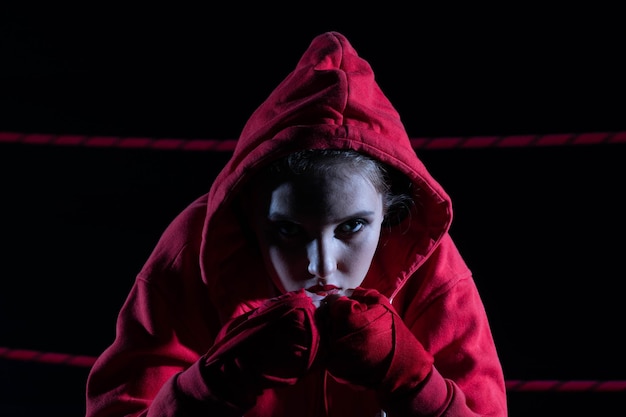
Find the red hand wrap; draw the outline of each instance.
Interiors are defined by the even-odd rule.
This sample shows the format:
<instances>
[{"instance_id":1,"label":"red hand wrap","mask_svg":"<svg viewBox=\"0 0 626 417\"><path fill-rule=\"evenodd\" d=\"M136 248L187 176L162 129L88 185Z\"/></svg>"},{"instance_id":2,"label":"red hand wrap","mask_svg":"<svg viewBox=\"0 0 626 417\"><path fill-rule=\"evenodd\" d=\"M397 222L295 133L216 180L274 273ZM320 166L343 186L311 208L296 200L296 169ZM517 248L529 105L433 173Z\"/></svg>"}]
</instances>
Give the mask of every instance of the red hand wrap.
<instances>
[{"instance_id":1,"label":"red hand wrap","mask_svg":"<svg viewBox=\"0 0 626 417\"><path fill-rule=\"evenodd\" d=\"M313 319L315 307L303 290L286 294L269 301L260 308L238 317L226 324L218 336L214 345L205 356L203 371L207 384L213 387L213 395L244 409L253 405L256 397L266 388L295 384L299 378L308 372L314 362L319 344L319 335Z\"/></svg>"},{"instance_id":2,"label":"red hand wrap","mask_svg":"<svg viewBox=\"0 0 626 417\"><path fill-rule=\"evenodd\" d=\"M377 390L385 396L401 391L411 390L424 380L432 368L433 358L405 325L387 298L376 291L357 288L350 298L344 296L329 300L325 325L330 337L328 349L327 367L331 374L339 379Z\"/></svg>"}]
</instances>

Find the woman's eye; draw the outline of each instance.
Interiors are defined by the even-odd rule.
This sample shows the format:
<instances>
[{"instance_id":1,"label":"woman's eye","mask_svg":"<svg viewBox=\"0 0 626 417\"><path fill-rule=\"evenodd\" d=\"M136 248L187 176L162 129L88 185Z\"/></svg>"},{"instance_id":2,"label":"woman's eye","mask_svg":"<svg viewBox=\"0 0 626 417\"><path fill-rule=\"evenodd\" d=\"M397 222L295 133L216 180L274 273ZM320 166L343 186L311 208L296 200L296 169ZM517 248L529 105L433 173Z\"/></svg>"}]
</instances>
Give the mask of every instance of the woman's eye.
<instances>
[{"instance_id":1,"label":"woman's eye","mask_svg":"<svg viewBox=\"0 0 626 417\"><path fill-rule=\"evenodd\" d=\"M338 229L339 234L348 234L355 233L361 230L364 226L364 222L361 220L351 220L341 224Z\"/></svg>"},{"instance_id":2,"label":"woman's eye","mask_svg":"<svg viewBox=\"0 0 626 417\"><path fill-rule=\"evenodd\" d=\"M293 237L297 235L300 231L300 227L297 225L293 223L287 222L281 222L276 224L276 229L280 235L284 236L285 237Z\"/></svg>"}]
</instances>

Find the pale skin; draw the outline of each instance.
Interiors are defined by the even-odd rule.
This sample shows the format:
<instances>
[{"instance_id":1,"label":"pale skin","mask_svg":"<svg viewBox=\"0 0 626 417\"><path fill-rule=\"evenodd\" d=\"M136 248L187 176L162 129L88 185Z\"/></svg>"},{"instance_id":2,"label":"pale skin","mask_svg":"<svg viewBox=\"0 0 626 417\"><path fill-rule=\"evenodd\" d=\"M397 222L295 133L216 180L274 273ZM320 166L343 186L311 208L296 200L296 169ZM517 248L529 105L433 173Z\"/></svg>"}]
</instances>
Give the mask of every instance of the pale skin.
<instances>
[{"instance_id":1,"label":"pale skin","mask_svg":"<svg viewBox=\"0 0 626 417\"><path fill-rule=\"evenodd\" d=\"M285 182L271 189L260 190L252 200L255 209L252 223L266 266L279 289L285 292L296 291L304 288L317 307L326 296L333 294L350 296L351 290L363 283L378 245L384 215L382 194L376 190L370 181L358 173L338 167L328 173L315 176L309 175Z\"/></svg>"}]
</instances>

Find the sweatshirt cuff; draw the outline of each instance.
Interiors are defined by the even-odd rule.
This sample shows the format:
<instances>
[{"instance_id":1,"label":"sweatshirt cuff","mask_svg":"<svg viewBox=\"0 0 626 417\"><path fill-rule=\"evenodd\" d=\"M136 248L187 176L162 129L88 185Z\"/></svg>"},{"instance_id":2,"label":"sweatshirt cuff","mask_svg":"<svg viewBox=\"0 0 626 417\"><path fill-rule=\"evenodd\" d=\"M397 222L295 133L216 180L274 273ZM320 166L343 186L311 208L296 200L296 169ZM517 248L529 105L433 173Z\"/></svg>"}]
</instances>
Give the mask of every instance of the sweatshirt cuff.
<instances>
[{"instance_id":1,"label":"sweatshirt cuff","mask_svg":"<svg viewBox=\"0 0 626 417\"><path fill-rule=\"evenodd\" d=\"M206 371L202 365L202 361L200 360L194 363L188 368L172 377L162 388L156 397L152 408L162 411L148 415L168 416L182 414L192 410L203 410L209 415L217 415L227 417L232 416L234 417L243 415L244 411L239 407L229 402L218 392L206 383L207 379L212 380L210 376L205 375Z\"/></svg>"},{"instance_id":2,"label":"sweatshirt cuff","mask_svg":"<svg viewBox=\"0 0 626 417\"><path fill-rule=\"evenodd\" d=\"M393 396L386 401L385 409L391 417L398 416L406 417L417 416L437 416L448 407L453 398L454 390L452 384L443 377L434 366L431 371L422 383L412 390L404 393L397 396Z\"/></svg>"}]
</instances>

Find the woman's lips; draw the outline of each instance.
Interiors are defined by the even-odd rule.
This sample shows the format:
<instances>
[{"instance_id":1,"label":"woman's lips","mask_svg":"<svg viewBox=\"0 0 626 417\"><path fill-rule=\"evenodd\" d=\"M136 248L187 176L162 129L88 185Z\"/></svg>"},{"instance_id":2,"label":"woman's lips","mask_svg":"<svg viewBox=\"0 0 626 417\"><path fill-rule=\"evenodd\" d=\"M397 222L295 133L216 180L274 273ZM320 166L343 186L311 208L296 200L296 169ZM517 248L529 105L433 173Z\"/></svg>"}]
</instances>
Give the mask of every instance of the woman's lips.
<instances>
[{"instance_id":1,"label":"woman's lips","mask_svg":"<svg viewBox=\"0 0 626 417\"><path fill-rule=\"evenodd\" d=\"M340 290L339 288L333 285L314 285L314 286L307 288L306 291L322 296L326 296L331 294L335 294L341 291Z\"/></svg>"},{"instance_id":2,"label":"woman's lips","mask_svg":"<svg viewBox=\"0 0 626 417\"><path fill-rule=\"evenodd\" d=\"M352 289L344 289L337 287L333 285L316 285L305 289L308 297L309 296L316 308L319 308L322 304L324 300L328 301L332 298L344 296L347 297L351 297L354 290Z\"/></svg>"}]
</instances>

